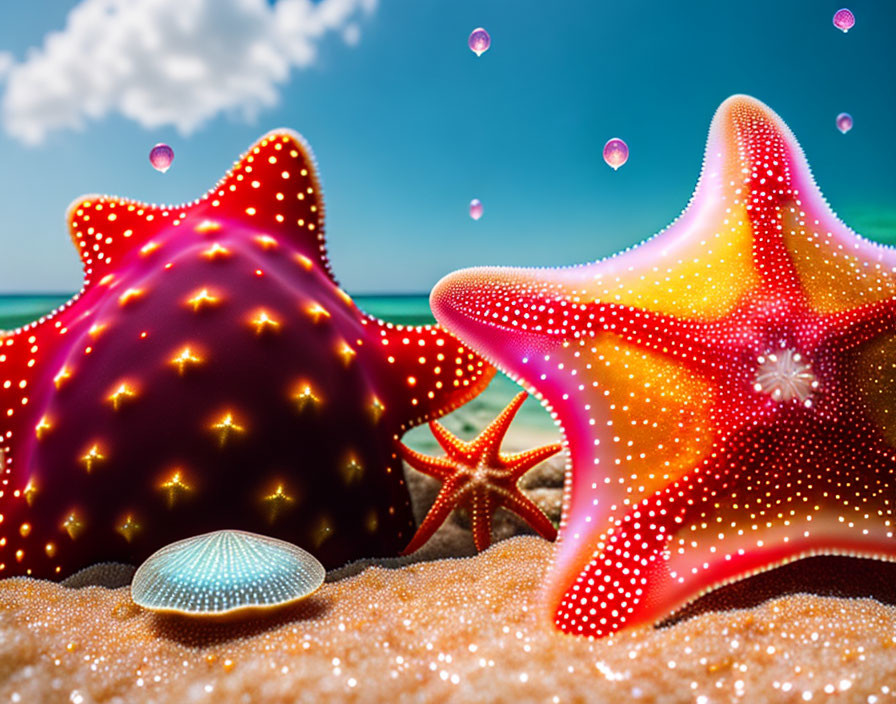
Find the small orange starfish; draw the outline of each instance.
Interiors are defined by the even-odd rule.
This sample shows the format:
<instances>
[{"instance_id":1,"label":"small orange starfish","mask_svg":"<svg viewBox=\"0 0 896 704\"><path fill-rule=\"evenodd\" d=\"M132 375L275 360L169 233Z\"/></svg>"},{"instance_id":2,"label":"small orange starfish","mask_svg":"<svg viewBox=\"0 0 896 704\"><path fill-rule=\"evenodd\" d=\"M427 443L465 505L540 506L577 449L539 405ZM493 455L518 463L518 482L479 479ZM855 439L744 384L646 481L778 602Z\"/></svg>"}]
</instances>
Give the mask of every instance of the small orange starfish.
<instances>
[{"instance_id":1,"label":"small orange starfish","mask_svg":"<svg viewBox=\"0 0 896 704\"><path fill-rule=\"evenodd\" d=\"M446 453L447 457L433 457L421 454L399 443L402 457L415 469L444 482L435 501L402 554L409 554L421 547L434 533L455 507L466 507L470 512L474 542L477 551L484 551L490 544L491 520L497 508L503 506L523 518L542 536L549 540L556 538L556 529L539 507L522 493L518 486L519 479L530 469L560 450L562 446L557 443L514 454L500 453L500 446L515 415L527 396L525 391L517 395L501 413L480 435L470 442L464 442L452 434L436 421L429 423L433 434Z\"/></svg>"}]
</instances>

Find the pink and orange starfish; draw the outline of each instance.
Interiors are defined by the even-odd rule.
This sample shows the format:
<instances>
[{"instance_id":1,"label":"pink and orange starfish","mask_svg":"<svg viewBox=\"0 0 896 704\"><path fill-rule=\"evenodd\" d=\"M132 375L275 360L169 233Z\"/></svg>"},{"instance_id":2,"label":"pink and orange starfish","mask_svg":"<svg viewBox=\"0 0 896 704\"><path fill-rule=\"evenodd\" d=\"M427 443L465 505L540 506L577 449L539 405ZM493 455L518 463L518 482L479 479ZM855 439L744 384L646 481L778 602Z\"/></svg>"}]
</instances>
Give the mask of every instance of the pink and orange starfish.
<instances>
[{"instance_id":1,"label":"pink and orange starfish","mask_svg":"<svg viewBox=\"0 0 896 704\"><path fill-rule=\"evenodd\" d=\"M514 454L500 453L500 447L510 425L528 394L522 391L510 403L473 441L465 442L456 437L436 421L429 422L433 435L446 453L447 457L432 457L421 454L401 444L401 456L415 469L444 482L435 501L403 554L409 554L423 546L455 508L463 507L469 510L475 547L480 553L491 544L491 521L498 507L509 509L524 519L542 536L549 540L556 538L556 529L540 508L519 489L518 482L526 472L563 448L560 444L552 444Z\"/></svg>"},{"instance_id":2,"label":"pink and orange starfish","mask_svg":"<svg viewBox=\"0 0 896 704\"><path fill-rule=\"evenodd\" d=\"M722 103L711 125L702 176L689 207L672 226L636 248L594 264L558 269L485 268L458 272L443 279L431 296L436 316L445 326L529 388L539 391L565 430L572 461L556 555L545 597L559 629L600 638L630 625L654 623L705 592L730 581L810 555L837 554L896 560L896 413L896 250L859 237L833 215L813 180L802 151L785 123L765 105L747 96L735 96Z\"/></svg>"}]
</instances>

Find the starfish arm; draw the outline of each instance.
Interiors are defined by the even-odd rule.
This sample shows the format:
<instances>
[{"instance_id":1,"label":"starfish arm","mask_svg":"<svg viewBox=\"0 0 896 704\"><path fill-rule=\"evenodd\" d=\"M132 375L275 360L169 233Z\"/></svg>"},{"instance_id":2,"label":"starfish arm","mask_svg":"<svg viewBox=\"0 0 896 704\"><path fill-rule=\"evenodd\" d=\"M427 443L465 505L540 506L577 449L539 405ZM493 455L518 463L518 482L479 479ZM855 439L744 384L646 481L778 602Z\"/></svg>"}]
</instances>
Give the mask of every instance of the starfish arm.
<instances>
[{"instance_id":1,"label":"starfish arm","mask_svg":"<svg viewBox=\"0 0 896 704\"><path fill-rule=\"evenodd\" d=\"M896 478L896 457L877 442L869 442L877 433L857 422L832 428L828 422L817 422L806 409L797 407L788 420L798 432L781 435L779 426L769 421L743 431L720 447L717 456L665 490L649 497L622 514L611 532L604 534L581 572L566 584L566 591L555 611L555 622L564 629L601 636L625 626L652 623L718 585L813 554L836 554L894 559L891 494L886 488ZM601 622L578 617L585 602L599 606L606 618ZM604 612L609 591L592 587L603 583L616 585L613 619ZM796 493L783 492L778 477L788 477L787 486L799 489ZM775 498L767 501L758 498L758 487ZM644 517L654 522L654 530L645 531ZM823 442L831 433L839 439L834 443Z\"/></svg>"},{"instance_id":2,"label":"starfish arm","mask_svg":"<svg viewBox=\"0 0 896 704\"><path fill-rule=\"evenodd\" d=\"M239 220L250 226L272 233L271 243L280 238L287 240L311 262L320 266L331 281L335 283L325 249L322 193L311 149L299 134L290 130L279 129L270 132L252 146L221 180L201 198L189 203L165 207L106 196L86 196L73 202L68 209L68 221L72 239L81 257L85 272L85 287L120 269L124 258L138 256L149 258L163 252L167 246L165 239L157 238L161 231L176 227L194 230L211 245L224 217Z\"/></svg>"},{"instance_id":3,"label":"starfish arm","mask_svg":"<svg viewBox=\"0 0 896 704\"><path fill-rule=\"evenodd\" d=\"M585 307L589 319L598 321L597 331L609 333L650 352L679 359L687 359L694 371L710 375L717 373L721 362L738 348L734 343L718 340L718 321L704 321L686 318L675 315L639 310L631 306L608 303L595 303Z\"/></svg>"},{"instance_id":4,"label":"starfish arm","mask_svg":"<svg viewBox=\"0 0 896 704\"><path fill-rule=\"evenodd\" d=\"M529 360L562 347L568 339L569 330L578 329L577 339L584 341L610 335L655 353L688 361L694 370L708 374L716 373L720 360L731 354L735 345L719 341L718 321L696 309L681 311L644 310L629 304L604 300L614 297L612 289L589 291L586 297L567 277L577 283L600 277L602 261L592 265L563 270L563 278L549 279L550 273L542 269L525 269L484 267L455 273L442 280L432 292L432 305L438 316L449 320L453 329L475 331L477 323L487 327L488 340L498 339L505 334L518 341L513 350ZM460 310L465 300L456 293L461 287L489 291L488 305ZM511 310L527 309L526 324L495 317L495 311ZM745 280L740 295L747 295L751 281ZM501 365L513 375L518 372L516 365ZM492 359L493 353L490 345L483 347ZM503 363L502 355L493 357ZM616 263L609 259L607 266Z\"/></svg>"},{"instance_id":5,"label":"starfish arm","mask_svg":"<svg viewBox=\"0 0 896 704\"><path fill-rule=\"evenodd\" d=\"M456 464L447 458L441 458L424 455L408 447L402 443L398 443L399 451L402 458L412 467L416 470L429 476L445 481L456 474Z\"/></svg>"},{"instance_id":6,"label":"starfish arm","mask_svg":"<svg viewBox=\"0 0 896 704\"><path fill-rule=\"evenodd\" d=\"M500 454L500 464L508 469L512 477L518 480L530 470L545 460L563 449L562 444L558 443L552 444L513 454Z\"/></svg>"},{"instance_id":7,"label":"starfish arm","mask_svg":"<svg viewBox=\"0 0 896 704\"><path fill-rule=\"evenodd\" d=\"M459 482L449 479L444 483L432 505L409 543L402 551L402 555L407 555L413 553L425 544L445 521L457 505L458 501L457 493L462 490Z\"/></svg>"},{"instance_id":8,"label":"starfish arm","mask_svg":"<svg viewBox=\"0 0 896 704\"><path fill-rule=\"evenodd\" d=\"M896 299L889 299L870 303L851 309L822 316L822 320L831 340L836 339L841 344L845 344L852 348L856 348L885 332L896 332Z\"/></svg>"},{"instance_id":9,"label":"starfish arm","mask_svg":"<svg viewBox=\"0 0 896 704\"><path fill-rule=\"evenodd\" d=\"M447 430L442 424L437 421L431 421L429 425L432 433L435 438L444 451L451 457L455 459L468 457L471 451L471 443L464 442Z\"/></svg>"},{"instance_id":10,"label":"starfish arm","mask_svg":"<svg viewBox=\"0 0 896 704\"><path fill-rule=\"evenodd\" d=\"M491 526L494 512L497 507L492 491L484 489L482 490L474 490L470 498L468 507L470 514L472 532L475 546L478 552L482 552L491 545Z\"/></svg>"},{"instance_id":11,"label":"starfish arm","mask_svg":"<svg viewBox=\"0 0 896 704\"><path fill-rule=\"evenodd\" d=\"M67 212L67 220L71 238L82 263L85 289L107 276L113 276L119 268L121 259L139 252L146 258L158 244L153 240L161 231L169 227L178 214L155 205L119 198L97 195L85 195L71 203Z\"/></svg>"},{"instance_id":12,"label":"starfish arm","mask_svg":"<svg viewBox=\"0 0 896 704\"><path fill-rule=\"evenodd\" d=\"M556 540L557 532L555 526L539 507L529 498L517 490L512 492L507 492L500 495L500 504L522 518L540 535L550 541Z\"/></svg>"},{"instance_id":13,"label":"starfish arm","mask_svg":"<svg viewBox=\"0 0 896 704\"><path fill-rule=\"evenodd\" d=\"M394 408L387 408L385 412L395 418L403 431L449 413L472 399L484 390L497 371L480 356L438 325L420 326L406 326L389 323L367 315L363 322L368 332L367 337L371 344L378 346L387 360L390 393L396 399Z\"/></svg>"},{"instance_id":14,"label":"starfish arm","mask_svg":"<svg viewBox=\"0 0 896 704\"><path fill-rule=\"evenodd\" d=\"M516 395L502 411L479 435L471 444L481 453L482 462L490 466L496 466L499 461L500 446L516 414L528 396L527 392L523 391Z\"/></svg>"}]
</instances>

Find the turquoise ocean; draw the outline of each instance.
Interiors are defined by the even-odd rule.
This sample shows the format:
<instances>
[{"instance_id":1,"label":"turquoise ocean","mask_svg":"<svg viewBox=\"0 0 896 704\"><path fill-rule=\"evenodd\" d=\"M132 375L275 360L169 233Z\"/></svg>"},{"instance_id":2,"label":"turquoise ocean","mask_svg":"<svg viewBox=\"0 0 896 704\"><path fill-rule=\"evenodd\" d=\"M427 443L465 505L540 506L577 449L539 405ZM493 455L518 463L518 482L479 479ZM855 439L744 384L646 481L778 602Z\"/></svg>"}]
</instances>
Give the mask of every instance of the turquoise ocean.
<instances>
[{"instance_id":1,"label":"turquoise ocean","mask_svg":"<svg viewBox=\"0 0 896 704\"><path fill-rule=\"evenodd\" d=\"M471 439L490 422L521 389L517 384L500 372L484 392L467 404L441 420L447 428L465 440ZM353 297L358 306L364 311L390 322L407 325L421 325L435 322L426 295L389 295L361 296ZM535 398L530 397L519 411L504 444L505 451L516 451L559 440L559 433L549 415ZM10 330L35 320L66 302L71 294L1 294L0 299L0 330ZM439 453L439 449L427 427L423 426L410 430L403 439L408 445L421 452Z\"/></svg>"}]
</instances>

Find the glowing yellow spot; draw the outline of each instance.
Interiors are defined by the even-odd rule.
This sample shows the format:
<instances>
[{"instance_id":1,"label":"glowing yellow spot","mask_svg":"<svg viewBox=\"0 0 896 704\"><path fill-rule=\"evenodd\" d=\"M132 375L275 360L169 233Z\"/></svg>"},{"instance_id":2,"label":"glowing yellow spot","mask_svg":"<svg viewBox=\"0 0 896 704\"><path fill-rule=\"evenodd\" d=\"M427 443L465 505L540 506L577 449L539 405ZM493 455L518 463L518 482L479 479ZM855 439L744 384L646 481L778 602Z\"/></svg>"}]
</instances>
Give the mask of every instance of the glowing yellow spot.
<instances>
[{"instance_id":1,"label":"glowing yellow spot","mask_svg":"<svg viewBox=\"0 0 896 704\"><path fill-rule=\"evenodd\" d=\"M345 365L348 366L352 361L357 354L355 350L347 343L343 342L338 351L338 353L342 358Z\"/></svg>"},{"instance_id":2,"label":"glowing yellow spot","mask_svg":"<svg viewBox=\"0 0 896 704\"><path fill-rule=\"evenodd\" d=\"M305 255L300 254L296 254L295 257L297 262L305 268L309 270L313 269L313 261Z\"/></svg>"},{"instance_id":3,"label":"glowing yellow spot","mask_svg":"<svg viewBox=\"0 0 896 704\"><path fill-rule=\"evenodd\" d=\"M34 498L38 491L36 484L33 478L30 478L25 487L22 491L22 495L23 495L26 501L29 506L33 505Z\"/></svg>"},{"instance_id":4,"label":"glowing yellow spot","mask_svg":"<svg viewBox=\"0 0 896 704\"><path fill-rule=\"evenodd\" d=\"M38 440L42 439L44 432L52 428L47 416L43 416L35 427L36 436Z\"/></svg>"},{"instance_id":5,"label":"glowing yellow spot","mask_svg":"<svg viewBox=\"0 0 896 704\"><path fill-rule=\"evenodd\" d=\"M140 248L140 253L142 256L146 256L158 249L160 245L154 241L150 241Z\"/></svg>"},{"instance_id":6,"label":"glowing yellow spot","mask_svg":"<svg viewBox=\"0 0 896 704\"><path fill-rule=\"evenodd\" d=\"M274 492L264 497L262 501L266 504L268 511L268 517L270 522L274 522L277 518L290 504L294 503L295 499L286 493L282 484L278 484Z\"/></svg>"},{"instance_id":7,"label":"glowing yellow spot","mask_svg":"<svg viewBox=\"0 0 896 704\"><path fill-rule=\"evenodd\" d=\"M71 373L69 369L65 365L62 368L53 379L55 385L58 390L62 384L62 383L71 377Z\"/></svg>"},{"instance_id":8,"label":"glowing yellow spot","mask_svg":"<svg viewBox=\"0 0 896 704\"><path fill-rule=\"evenodd\" d=\"M355 483L363 477L364 470L363 466L360 462L354 455L350 455L342 467L342 477L345 484L350 485Z\"/></svg>"},{"instance_id":9,"label":"glowing yellow spot","mask_svg":"<svg viewBox=\"0 0 896 704\"><path fill-rule=\"evenodd\" d=\"M251 325L255 326L255 331L258 336L266 330L275 330L280 327L280 323L269 315L266 311L262 310L256 313L254 318L251 321Z\"/></svg>"},{"instance_id":10,"label":"glowing yellow spot","mask_svg":"<svg viewBox=\"0 0 896 704\"><path fill-rule=\"evenodd\" d=\"M236 423L232 413L228 412L224 416L220 421L212 425L211 429L215 431L218 435L220 447L223 447L230 439L235 434L240 434L245 432L244 428Z\"/></svg>"},{"instance_id":11,"label":"glowing yellow spot","mask_svg":"<svg viewBox=\"0 0 896 704\"><path fill-rule=\"evenodd\" d=\"M300 411L304 411L306 408L315 407L320 403L320 399L313 391L310 385L306 383L301 385L299 391L293 395L293 399L297 404Z\"/></svg>"},{"instance_id":12,"label":"glowing yellow spot","mask_svg":"<svg viewBox=\"0 0 896 704\"><path fill-rule=\"evenodd\" d=\"M206 219L197 224L194 229L197 233L204 234L217 231L221 229L221 224L215 221Z\"/></svg>"},{"instance_id":13,"label":"glowing yellow spot","mask_svg":"<svg viewBox=\"0 0 896 704\"><path fill-rule=\"evenodd\" d=\"M93 469L95 464L102 462L106 458L101 453L98 445L94 444L87 452L85 455L80 458L81 462L84 463L87 471L89 474Z\"/></svg>"},{"instance_id":14,"label":"glowing yellow spot","mask_svg":"<svg viewBox=\"0 0 896 704\"><path fill-rule=\"evenodd\" d=\"M249 207L245 209L246 214L250 215L251 216L255 214L257 210L253 207Z\"/></svg>"},{"instance_id":15,"label":"glowing yellow spot","mask_svg":"<svg viewBox=\"0 0 896 704\"><path fill-rule=\"evenodd\" d=\"M106 285L112 282L115 278L113 274L107 274L99 281L99 285Z\"/></svg>"},{"instance_id":16,"label":"glowing yellow spot","mask_svg":"<svg viewBox=\"0 0 896 704\"><path fill-rule=\"evenodd\" d=\"M318 303L314 302L307 307L307 311L316 324L323 318L330 318L331 316L329 312L322 306Z\"/></svg>"},{"instance_id":17,"label":"glowing yellow spot","mask_svg":"<svg viewBox=\"0 0 896 704\"><path fill-rule=\"evenodd\" d=\"M385 410L385 407L380 400L375 396L370 403L370 412L374 422L378 422L382 416Z\"/></svg>"},{"instance_id":18,"label":"glowing yellow spot","mask_svg":"<svg viewBox=\"0 0 896 704\"><path fill-rule=\"evenodd\" d=\"M22 537L28 537L31 532L31 525L28 523L22 523L19 529L19 532Z\"/></svg>"},{"instance_id":19,"label":"glowing yellow spot","mask_svg":"<svg viewBox=\"0 0 896 704\"><path fill-rule=\"evenodd\" d=\"M56 548L55 544L51 542L45 545L45 552L47 556L51 558L55 556L56 552Z\"/></svg>"},{"instance_id":20,"label":"glowing yellow spot","mask_svg":"<svg viewBox=\"0 0 896 704\"><path fill-rule=\"evenodd\" d=\"M166 480L159 484L159 488L165 495L168 508L172 509L179 500L186 497L186 495L192 491L192 487L183 480L182 471L178 469Z\"/></svg>"},{"instance_id":21,"label":"glowing yellow spot","mask_svg":"<svg viewBox=\"0 0 896 704\"><path fill-rule=\"evenodd\" d=\"M108 401L112 403L114 410L118 411L123 403L136 397L137 393L135 389L123 381L107 398Z\"/></svg>"},{"instance_id":22,"label":"glowing yellow spot","mask_svg":"<svg viewBox=\"0 0 896 704\"><path fill-rule=\"evenodd\" d=\"M179 375L183 375L188 365L197 365L202 363L203 359L197 355L188 347L184 347L177 355L170 360L170 363L177 366Z\"/></svg>"},{"instance_id":23,"label":"glowing yellow spot","mask_svg":"<svg viewBox=\"0 0 896 704\"><path fill-rule=\"evenodd\" d=\"M128 288L119 298L119 304L123 306L128 304L133 301L139 298L143 295L143 290L135 288Z\"/></svg>"},{"instance_id":24,"label":"glowing yellow spot","mask_svg":"<svg viewBox=\"0 0 896 704\"><path fill-rule=\"evenodd\" d=\"M89 335L94 338L98 337L99 335L107 326L107 324L97 323L92 325L88 331Z\"/></svg>"},{"instance_id":25,"label":"glowing yellow spot","mask_svg":"<svg viewBox=\"0 0 896 704\"><path fill-rule=\"evenodd\" d=\"M219 297L212 295L207 288L203 288L185 302L192 307L194 312L199 311L201 307L214 305L220 302Z\"/></svg>"},{"instance_id":26,"label":"glowing yellow spot","mask_svg":"<svg viewBox=\"0 0 896 704\"><path fill-rule=\"evenodd\" d=\"M123 522L116 527L116 531L120 534L130 543L136 534L140 531L141 527L135 520L131 514L128 514Z\"/></svg>"},{"instance_id":27,"label":"glowing yellow spot","mask_svg":"<svg viewBox=\"0 0 896 704\"><path fill-rule=\"evenodd\" d=\"M71 512L66 518L61 525L61 529L65 530L73 541L83 532L84 526L83 522L80 519L75 512Z\"/></svg>"},{"instance_id":28,"label":"glowing yellow spot","mask_svg":"<svg viewBox=\"0 0 896 704\"><path fill-rule=\"evenodd\" d=\"M202 252L202 256L212 260L219 256L225 257L230 255L230 250L223 246L217 242L215 242Z\"/></svg>"},{"instance_id":29,"label":"glowing yellow spot","mask_svg":"<svg viewBox=\"0 0 896 704\"><path fill-rule=\"evenodd\" d=\"M273 237L269 235L257 235L254 239L257 244L264 250L269 250L277 248L279 244L277 240Z\"/></svg>"}]
</instances>

